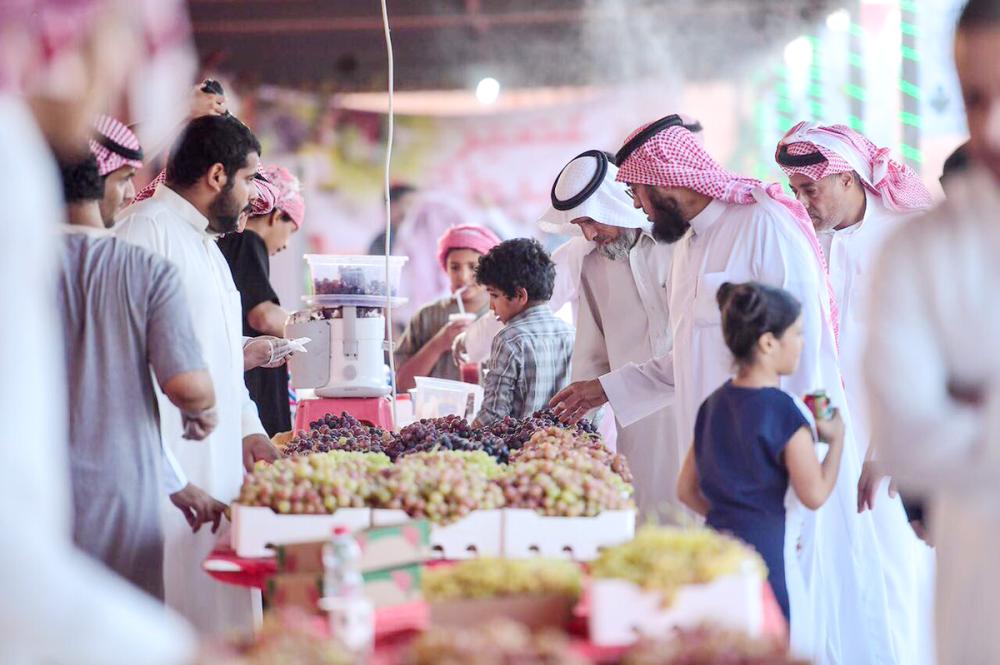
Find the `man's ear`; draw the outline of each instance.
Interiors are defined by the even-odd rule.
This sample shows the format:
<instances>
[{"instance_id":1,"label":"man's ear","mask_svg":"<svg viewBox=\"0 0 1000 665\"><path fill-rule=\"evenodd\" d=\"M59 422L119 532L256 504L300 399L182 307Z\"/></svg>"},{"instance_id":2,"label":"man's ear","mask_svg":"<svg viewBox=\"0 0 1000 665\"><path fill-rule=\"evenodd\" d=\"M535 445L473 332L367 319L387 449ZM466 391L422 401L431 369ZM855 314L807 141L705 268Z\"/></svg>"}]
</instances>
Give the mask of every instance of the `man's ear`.
<instances>
[{"instance_id":1,"label":"man's ear","mask_svg":"<svg viewBox=\"0 0 1000 665\"><path fill-rule=\"evenodd\" d=\"M205 177L207 184L212 191L221 192L224 188L228 180L228 178L224 166L220 163L214 163L209 169Z\"/></svg>"},{"instance_id":2,"label":"man's ear","mask_svg":"<svg viewBox=\"0 0 1000 665\"><path fill-rule=\"evenodd\" d=\"M281 211L276 208L268 215L268 226L274 226L282 221L281 216Z\"/></svg>"},{"instance_id":3,"label":"man's ear","mask_svg":"<svg viewBox=\"0 0 1000 665\"><path fill-rule=\"evenodd\" d=\"M850 189L853 183L857 180L860 186L860 178L857 177L853 171L849 171L840 174L840 178L843 185L845 189Z\"/></svg>"},{"instance_id":4,"label":"man's ear","mask_svg":"<svg viewBox=\"0 0 1000 665\"><path fill-rule=\"evenodd\" d=\"M529 299L526 289L523 287L518 287L515 291L515 300L519 303L528 303Z\"/></svg>"}]
</instances>

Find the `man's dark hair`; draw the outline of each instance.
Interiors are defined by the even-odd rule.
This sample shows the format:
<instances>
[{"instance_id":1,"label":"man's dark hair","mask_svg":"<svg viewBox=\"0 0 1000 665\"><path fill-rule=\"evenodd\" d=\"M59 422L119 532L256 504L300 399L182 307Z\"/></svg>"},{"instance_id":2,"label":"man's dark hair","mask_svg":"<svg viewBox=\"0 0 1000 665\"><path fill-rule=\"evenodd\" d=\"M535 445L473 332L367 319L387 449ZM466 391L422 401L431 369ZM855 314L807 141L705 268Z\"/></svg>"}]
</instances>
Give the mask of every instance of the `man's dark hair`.
<instances>
[{"instance_id":1,"label":"man's dark hair","mask_svg":"<svg viewBox=\"0 0 1000 665\"><path fill-rule=\"evenodd\" d=\"M415 192L416 190L413 186L401 183L399 184L391 185L389 189L389 195L390 203L394 204L408 194Z\"/></svg>"},{"instance_id":2,"label":"man's dark hair","mask_svg":"<svg viewBox=\"0 0 1000 665\"><path fill-rule=\"evenodd\" d=\"M980 29L1000 26L1000 0L970 0L963 9L958 22L958 30Z\"/></svg>"},{"instance_id":3,"label":"man's dark hair","mask_svg":"<svg viewBox=\"0 0 1000 665\"><path fill-rule=\"evenodd\" d=\"M89 153L86 159L71 163L59 162L59 167L63 188L64 200L66 204L94 201L100 201L104 195L104 180L100 175L96 158Z\"/></svg>"},{"instance_id":4,"label":"man's dark hair","mask_svg":"<svg viewBox=\"0 0 1000 665\"><path fill-rule=\"evenodd\" d=\"M555 265L540 243L534 239L518 238L505 241L494 247L485 255L480 258L476 270L476 279L479 284L498 289L509 297L515 297L518 288L525 288L529 301L548 301L552 296L555 277Z\"/></svg>"},{"instance_id":5,"label":"man's dark hair","mask_svg":"<svg viewBox=\"0 0 1000 665\"><path fill-rule=\"evenodd\" d=\"M185 187L193 185L215 164L222 164L228 178L232 179L235 173L247 165L247 158L250 153L261 153L261 145L250 129L238 119L231 115L223 116L207 115L192 120L172 147L166 170L167 185Z\"/></svg>"}]
</instances>

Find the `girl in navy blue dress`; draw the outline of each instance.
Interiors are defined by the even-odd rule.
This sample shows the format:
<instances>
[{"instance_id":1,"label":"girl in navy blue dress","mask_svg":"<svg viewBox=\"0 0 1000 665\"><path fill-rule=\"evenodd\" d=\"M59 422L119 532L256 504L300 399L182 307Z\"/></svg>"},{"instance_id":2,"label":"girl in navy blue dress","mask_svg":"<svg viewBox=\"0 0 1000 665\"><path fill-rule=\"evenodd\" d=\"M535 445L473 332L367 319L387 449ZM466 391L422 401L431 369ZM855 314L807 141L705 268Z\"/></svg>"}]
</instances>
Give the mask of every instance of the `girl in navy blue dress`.
<instances>
[{"instance_id":1,"label":"girl in navy blue dress","mask_svg":"<svg viewBox=\"0 0 1000 665\"><path fill-rule=\"evenodd\" d=\"M718 293L724 339L735 359L737 374L704 400L697 415L693 445L686 458L678 482L679 499L704 517L710 527L730 533L757 549L769 569L769 581L787 619L791 616L785 574L785 497L790 484L804 507L815 510L827 500L835 485L843 447L844 424L838 413L816 423L819 439L830 444L829 452L821 463L816 454L811 423L801 402L779 388L780 378L796 371L803 345L800 305L790 293L757 283L723 284Z\"/></svg>"}]
</instances>

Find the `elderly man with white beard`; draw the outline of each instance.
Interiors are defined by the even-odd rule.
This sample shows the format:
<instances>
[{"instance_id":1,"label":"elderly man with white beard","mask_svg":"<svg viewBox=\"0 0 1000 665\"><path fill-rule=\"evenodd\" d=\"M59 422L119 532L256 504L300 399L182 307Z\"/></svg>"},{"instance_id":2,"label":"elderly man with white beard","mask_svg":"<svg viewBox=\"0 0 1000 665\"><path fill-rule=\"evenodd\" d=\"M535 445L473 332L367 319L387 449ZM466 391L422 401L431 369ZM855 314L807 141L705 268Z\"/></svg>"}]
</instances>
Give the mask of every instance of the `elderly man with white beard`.
<instances>
[{"instance_id":1,"label":"elderly man with white beard","mask_svg":"<svg viewBox=\"0 0 1000 665\"><path fill-rule=\"evenodd\" d=\"M671 268L672 245L658 244L651 234L651 226L642 212L634 208L627 186L615 181L617 168L602 151L588 150L570 161L556 179L551 193L552 207L539 222L544 231L566 235L583 236L594 248L584 257L579 275L576 338L573 355L573 381L594 379L631 362L638 362L670 352L672 339L667 304L666 280ZM683 456L675 436L672 394L663 394L662 407L627 427L617 421L617 450L625 456L633 475L640 517L663 520L677 516L676 481Z\"/></svg>"}]
</instances>

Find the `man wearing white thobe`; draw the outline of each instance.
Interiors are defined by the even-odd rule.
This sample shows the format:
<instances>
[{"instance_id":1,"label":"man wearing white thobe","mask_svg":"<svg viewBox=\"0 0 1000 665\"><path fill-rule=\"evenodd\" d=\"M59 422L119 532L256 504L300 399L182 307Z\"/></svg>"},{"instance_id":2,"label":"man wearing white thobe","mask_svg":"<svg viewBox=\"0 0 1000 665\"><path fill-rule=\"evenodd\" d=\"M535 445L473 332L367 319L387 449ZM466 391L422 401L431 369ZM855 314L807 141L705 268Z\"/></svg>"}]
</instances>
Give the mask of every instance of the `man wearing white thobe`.
<instances>
[{"instance_id":1,"label":"man wearing white thobe","mask_svg":"<svg viewBox=\"0 0 1000 665\"><path fill-rule=\"evenodd\" d=\"M827 260L828 272L840 310L840 363L858 451L864 461L858 491L858 510L872 509L886 578L893 629L894 648L899 663L933 663L931 632L933 553L910 528L901 502L877 468L877 442L871 439L868 398L863 377L863 355L868 333L868 296L877 255L885 240L932 204L931 195L913 170L892 158L860 134L843 125L825 126L804 122L793 127L777 145L776 162L788 176L793 191L809 213Z\"/></svg>"},{"instance_id":2,"label":"man wearing white thobe","mask_svg":"<svg viewBox=\"0 0 1000 665\"><path fill-rule=\"evenodd\" d=\"M245 386L240 297L227 264L216 243L217 234L235 231L241 215L247 210L259 161L260 145L249 129L233 116L205 116L192 121L172 149L168 163L166 180L151 198L125 210L116 229L118 236L167 257L179 268L196 332L217 393L218 428L202 443L185 440L180 413L158 392L164 443L178 460L183 476L221 502L228 503L239 494L244 463L251 465L255 459L273 459L278 455L267 438ZM163 511L165 546L164 570L166 602L186 616L204 635L220 635L233 631L250 632L253 618L250 591L216 582L201 569L202 561L215 545L216 537L208 528L193 532L178 511L165 504ZM172 490L186 483L180 479Z\"/></svg>"},{"instance_id":3,"label":"man wearing white thobe","mask_svg":"<svg viewBox=\"0 0 1000 665\"><path fill-rule=\"evenodd\" d=\"M671 344L666 285L671 263L672 246L656 243L651 234L649 221L633 205L625 185L614 180L618 170L602 151L587 151L566 165L553 186L552 207L539 222L545 232L582 236L596 248L584 256L577 277L578 303L573 364L573 380L593 379L631 362L638 362L670 352ZM616 450L627 458L633 478L640 519L666 520L678 518L675 485L681 462L673 418L672 395L664 394L661 408L627 427L617 424Z\"/></svg>"},{"instance_id":4,"label":"man wearing white thobe","mask_svg":"<svg viewBox=\"0 0 1000 665\"><path fill-rule=\"evenodd\" d=\"M674 345L672 354L638 365L630 364L595 381L574 384L553 398L553 406L569 418L609 400L621 422L634 422L653 410L664 392L675 386L679 438L690 445L697 410L704 399L733 374L732 357L724 343L716 292L723 282L757 281L789 291L801 302L805 343L798 371L782 380L782 388L796 396L825 389L848 423L850 419L837 360L835 333L836 313L825 278L821 250L805 209L782 193L780 186L737 176L719 166L673 116L636 131L619 152L619 180L627 182L654 225L654 236L675 245L669 302ZM846 445L835 492L822 508L786 530L786 574L801 574L803 587L795 597L790 586L792 645L821 664L893 663L884 580L871 516L856 514L856 484L862 463L853 445ZM802 538L787 545L793 526Z\"/></svg>"},{"instance_id":5,"label":"man wearing white thobe","mask_svg":"<svg viewBox=\"0 0 1000 665\"><path fill-rule=\"evenodd\" d=\"M1000 4L986 0L970 0L959 19L955 52L970 134L971 172L948 178L947 202L886 242L878 263L871 300L869 347L865 356L874 440L882 463L904 488L926 495L929 530L937 552L936 631L938 662L942 665L985 665L1000 662L1000 644L995 631L1000 610L1000 577L995 560L1000 549L1000 395L997 379L1000 374L1000 317L995 298L1000 289L1000 224L1000 77Z\"/></svg>"}]
</instances>

